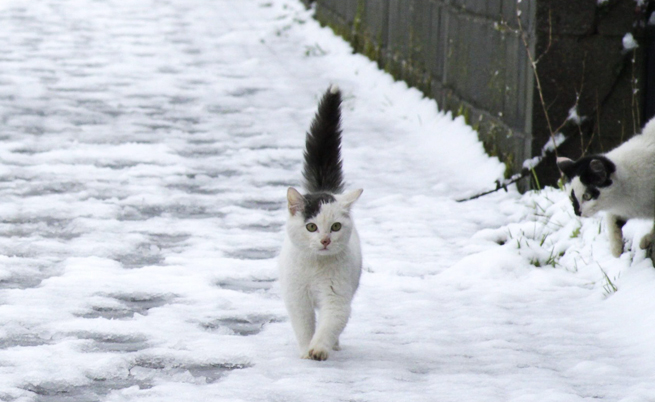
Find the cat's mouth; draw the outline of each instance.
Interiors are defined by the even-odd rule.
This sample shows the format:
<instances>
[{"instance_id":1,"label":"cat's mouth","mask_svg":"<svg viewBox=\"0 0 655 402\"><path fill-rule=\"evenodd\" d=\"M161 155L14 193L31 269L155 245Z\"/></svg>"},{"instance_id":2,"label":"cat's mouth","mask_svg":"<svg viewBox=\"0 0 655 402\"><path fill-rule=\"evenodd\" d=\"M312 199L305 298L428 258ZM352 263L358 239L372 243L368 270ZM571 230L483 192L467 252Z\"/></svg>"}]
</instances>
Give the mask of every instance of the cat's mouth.
<instances>
[{"instance_id":1,"label":"cat's mouth","mask_svg":"<svg viewBox=\"0 0 655 402\"><path fill-rule=\"evenodd\" d=\"M316 251L319 254L330 254L334 252L334 251L333 247L329 246L324 246Z\"/></svg>"}]
</instances>

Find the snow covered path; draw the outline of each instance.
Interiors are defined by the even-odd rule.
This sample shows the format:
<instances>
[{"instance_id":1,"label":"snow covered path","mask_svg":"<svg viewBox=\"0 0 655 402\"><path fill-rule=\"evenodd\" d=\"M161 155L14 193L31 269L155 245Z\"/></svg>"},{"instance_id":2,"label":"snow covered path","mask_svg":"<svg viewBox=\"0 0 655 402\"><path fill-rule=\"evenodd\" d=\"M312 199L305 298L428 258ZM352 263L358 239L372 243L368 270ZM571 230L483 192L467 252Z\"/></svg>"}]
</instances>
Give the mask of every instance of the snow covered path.
<instances>
[{"instance_id":1,"label":"snow covered path","mask_svg":"<svg viewBox=\"0 0 655 402\"><path fill-rule=\"evenodd\" d=\"M600 219L578 221L562 191L549 190L522 196L510 191L460 205L452 200L486 189L503 173L503 165L485 155L473 132L460 121L436 112L435 104L392 79L310 18L310 14L293 0L30 0L0 0L0 317L0 401L516 401L655 401L655 272L642 251L628 251L619 259L611 258ZM344 156L347 181L366 190L354 210L364 249L365 269L350 323L342 337L343 350L324 362L300 360L278 291L275 257L282 242L286 187L299 185L303 138L320 96L331 82L344 90ZM631 222L627 227L628 245L649 227Z\"/></svg>"}]
</instances>

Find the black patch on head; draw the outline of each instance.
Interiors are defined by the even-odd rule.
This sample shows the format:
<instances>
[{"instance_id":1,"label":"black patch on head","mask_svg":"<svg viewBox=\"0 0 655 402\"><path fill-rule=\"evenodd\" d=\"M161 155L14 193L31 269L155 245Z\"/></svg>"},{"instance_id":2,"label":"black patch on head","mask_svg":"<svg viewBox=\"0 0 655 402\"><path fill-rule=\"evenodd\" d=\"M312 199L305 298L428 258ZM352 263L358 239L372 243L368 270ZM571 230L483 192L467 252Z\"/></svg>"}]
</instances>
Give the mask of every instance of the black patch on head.
<instances>
[{"instance_id":1,"label":"black patch on head","mask_svg":"<svg viewBox=\"0 0 655 402\"><path fill-rule=\"evenodd\" d=\"M580 205L575 195L573 190L572 190L570 195L570 199L573 205L574 211L577 216L581 216L581 212Z\"/></svg>"},{"instance_id":2,"label":"black patch on head","mask_svg":"<svg viewBox=\"0 0 655 402\"><path fill-rule=\"evenodd\" d=\"M572 164L559 165L564 174L570 179L578 176L583 184L587 186L599 187L601 188L610 186L613 183L609 176L616 171L616 167L614 163L604 156L597 155L584 157Z\"/></svg>"},{"instance_id":3,"label":"black patch on head","mask_svg":"<svg viewBox=\"0 0 655 402\"><path fill-rule=\"evenodd\" d=\"M324 193L318 193L316 194L310 194L304 195L305 202L304 207L303 214L305 221L306 221L316 216L320 211L321 205L337 201L336 198L330 194Z\"/></svg>"}]
</instances>

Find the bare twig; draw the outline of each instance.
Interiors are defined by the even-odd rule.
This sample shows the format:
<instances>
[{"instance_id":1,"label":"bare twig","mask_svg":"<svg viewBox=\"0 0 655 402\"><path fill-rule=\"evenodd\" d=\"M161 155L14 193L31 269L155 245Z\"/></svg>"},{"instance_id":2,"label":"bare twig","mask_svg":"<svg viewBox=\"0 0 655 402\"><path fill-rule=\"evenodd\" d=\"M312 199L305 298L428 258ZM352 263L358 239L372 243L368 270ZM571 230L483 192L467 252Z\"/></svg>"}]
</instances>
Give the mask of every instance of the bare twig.
<instances>
[{"instance_id":1,"label":"bare twig","mask_svg":"<svg viewBox=\"0 0 655 402\"><path fill-rule=\"evenodd\" d=\"M538 91L540 100L547 124L552 143L556 144L554 136L555 133L552 126L544 97L541 83L537 68L537 64L550 48L550 36L548 46L545 52L536 60L532 55L525 31L523 28L521 20L521 11L519 7L520 1L517 1L516 9L517 11L517 19L519 30L528 58L530 61ZM550 22L550 13L549 16L549 25L551 25L550 30L552 35L552 25ZM558 156L557 147L554 150L556 158Z\"/></svg>"},{"instance_id":2,"label":"bare twig","mask_svg":"<svg viewBox=\"0 0 655 402\"><path fill-rule=\"evenodd\" d=\"M522 41L532 69L542 109L545 117L549 132L550 140L553 146L551 149L543 151L539 161L529 169L524 166L521 172L503 181L496 181L496 188L465 199L456 200L462 202L476 199L503 189L507 190L508 186L534 174L534 168L537 166L552 152L558 158L558 145L555 136L561 130L565 127L569 120L569 116L554 130L549 113L550 106L546 104L542 86L538 70L538 64L545 55L550 51L553 41L552 10L549 10L548 20L549 24L548 42L545 50L535 59L530 48L528 37L522 25L520 5L521 0L517 0L516 7L516 16L519 30L511 28L507 22L503 22L500 24L505 31L509 31L519 35ZM572 108L577 112L581 96L584 89L584 82L586 67L586 54L583 60L583 71L579 91L576 91L576 95L575 102ZM581 139L581 148L583 145L583 136L579 121L577 124ZM564 175L560 170L560 176ZM556 98L553 103L557 102Z\"/></svg>"},{"instance_id":3,"label":"bare twig","mask_svg":"<svg viewBox=\"0 0 655 402\"><path fill-rule=\"evenodd\" d=\"M598 96L598 92L596 89L596 119L595 126L598 130L594 129L592 132L592 135L586 147L583 148L583 152L582 155L585 156L590 147L596 134L596 130L598 132L599 140L601 144L601 148L602 146L602 141L600 141L601 134L600 119L600 106ZM581 138L581 145L583 140Z\"/></svg>"},{"instance_id":4,"label":"bare twig","mask_svg":"<svg viewBox=\"0 0 655 402\"><path fill-rule=\"evenodd\" d=\"M538 63L541 59L543 57L548 53L551 47L552 43L552 9L549 9L549 15L548 19L549 23L549 30L548 43L546 48L542 54L538 57L535 63ZM519 20L519 27L520 25L520 15L518 16ZM517 9L518 7L518 3L517 3Z\"/></svg>"},{"instance_id":5,"label":"bare twig","mask_svg":"<svg viewBox=\"0 0 655 402\"><path fill-rule=\"evenodd\" d=\"M521 0L517 0L516 9L516 14L519 30L512 29L506 22L502 23L504 29L520 35L533 71L536 82L543 111L548 125L550 136L553 146L553 151L557 157L557 143L555 137L555 133L561 129L566 124L566 120L555 130L553 130L545 100L544 99L543 92L537 69L537 65L541 58L549 52L552 42L552 11L549 11L549 38L547 46L544 52L535 60L530 49L527 37L521 21L521 11L519 7ZM473 200L498 191L502 189L506 191L508 186L534 174L534 165L531 169L523 168L520 173L514 175L508 179L502 181L496 180L496 188L465 199L455 200L458 202L463 202ZM577 95L575 107L577 108L579 95ZM538 165L543 159L544 153L541 160L536 164Z\"/></svg>"},{"instance_id":6,"label":"bare twig","mask_svg":"<svg viewBox=\"0 0 655 402\"><path fill-rule=\"evenodd\" d=\"M632 50L631 71L632 77L631 82L632 92L631 96L632 104L633 130L634 133L637 133L640 126L640 113L639 111L637 94L639 90L637 86L637 79L635 75L636 55L636 50Z\"/></svg>"},{"instance_id":7,"label":"bare twig","mask_svg":"<svg viewBox=\"0 0 655 402\"><path fill-rule=\"evenodd\" d=\"M508 179L502 181L496 180L496 188L493 190L486 191L464 199L459 199L455 202L464 202L476 199L484 196L498 191L502 189L508 191L507 187L517 182L526 177L530 176L531 172L529 169L524 169L519 173L514 175Z\"/></svg>"}]
</instances>

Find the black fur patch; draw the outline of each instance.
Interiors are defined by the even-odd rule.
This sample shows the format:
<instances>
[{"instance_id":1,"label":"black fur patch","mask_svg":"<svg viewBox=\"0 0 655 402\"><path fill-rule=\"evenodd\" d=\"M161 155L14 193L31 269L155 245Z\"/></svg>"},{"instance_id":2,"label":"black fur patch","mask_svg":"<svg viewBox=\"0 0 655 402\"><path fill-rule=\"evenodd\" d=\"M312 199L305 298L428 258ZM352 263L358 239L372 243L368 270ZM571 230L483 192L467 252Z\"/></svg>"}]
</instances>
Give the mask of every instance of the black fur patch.
<instances>
[{"instance_id":1,"label":"black fur patch","mask_svg":"<svg viewBox=\"0 0 655 402\"><path fill-rule=\"evenodd\" d=\"M616 165L605 156L596 155L584 157L573 163L566 159L563 163L558 163L558 165L566 177L570 180L577 176L586 187L585 192L591 199L598 199L600 195L600 189L612 185L612 181L609 176L616 171ZM571 191L570 198L576 215L581 216L581 210L580 203L573 191Z\"/></svg>"},{"instance_id":2,"label":"black fur patch","mask_svg":"<svg viewBox=\"0 0 655 402\"><path fill-rule=\"evenodd\" d=\"M572 190L570 195L570 199L573 205L574 211L577 216L581 216L581 212L580 205L575 195L573 190Z\"/></svg>"},{"instance_id":3,"label":"black fur patch","mask_svg":"<svg viewBox=\"0 0 655 402\"><path fill-rule=\"evenodd\" d=\"M306 149L304 153L304 165L303 174L305 181L304 185L307 190L312 193L328 192L340 194L344 187L340 152L341 146L341 114L340 109L341 101L341 93L337 91L333 92L331 88L327 90L319 104L317 112L306 137Z\"/></svg>"},{"instance_id":4,"label":"black fur patch","mask_svg":"<svg viewBox=\"0 0 655 402\"><path fill-rule=\"evenodd\" d=\"M591 198L595 200L599 198L600 194L600 192L597 187L591 186L587 188L587 192L590 194Z\"/></svg>"},{"instance_id":5,"label":"black fur patch","mask_svg":"<svg viewBox=\"0 0 655 402\"><path fill-rule=\"evenodd\" d=\"M310 194L304 195L305 202L304 207L303 214L305 221L306 221L316 216L320 211L321 205L337 201L336 200L335 197L329 194L325 193L319 193L315 194Z\"/></svg>"},{"instance_id":6,"label":"black fur patch","mask_svg":"<svg viewBox=\"0 0 655 402\"><path fill-rule=\"evenodd\" d=\"M578 176L581 182L587 186L601 187L600 188L609 186L613 183L609 176L616 171L616 167L614 163L605 156L595 155L597 156L589 156L581 158L573 164L564 167L563 172L570 180L576 176ZM597 160L601 162L604 168L604 175L594 171L590 166L591 162Z\"/></svg>"}]
</instances>

